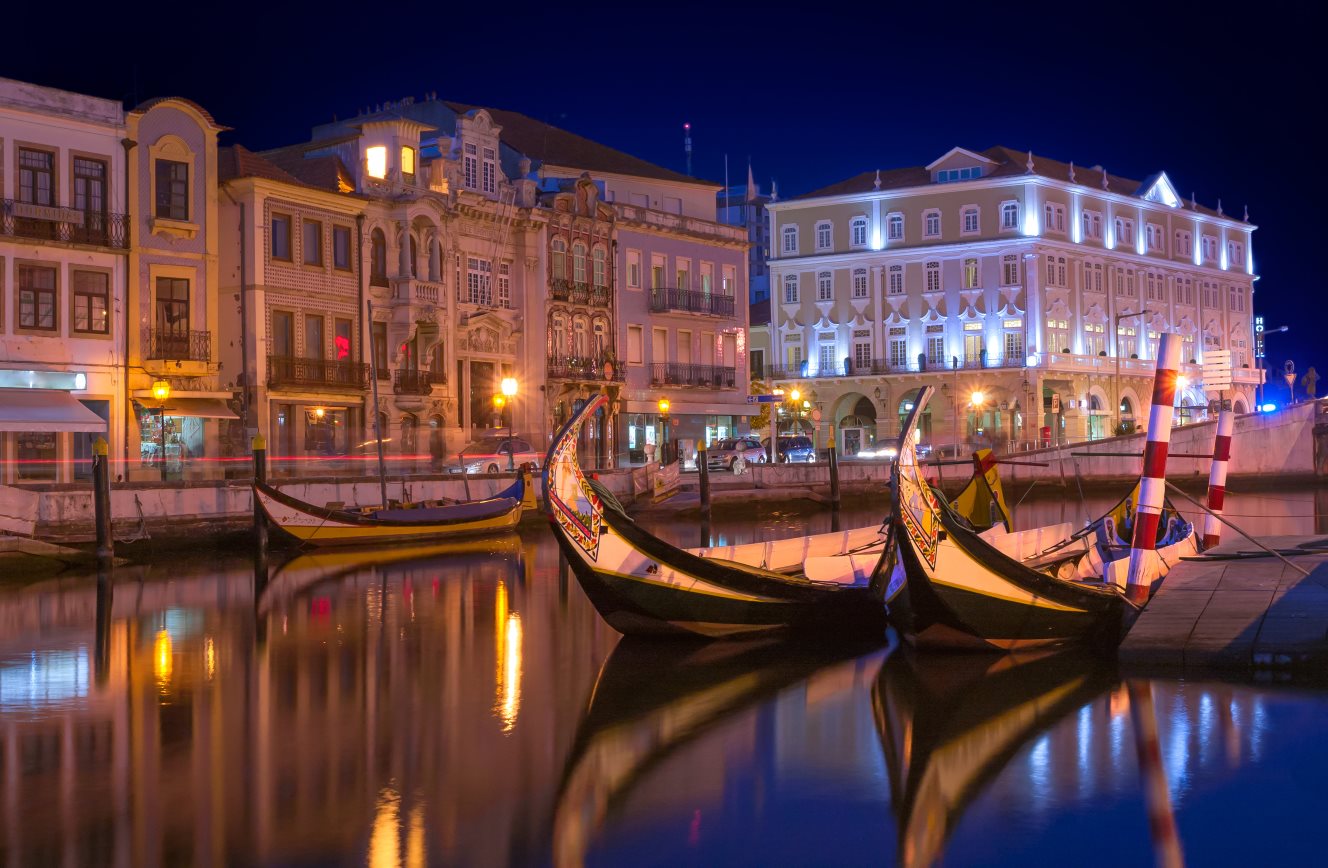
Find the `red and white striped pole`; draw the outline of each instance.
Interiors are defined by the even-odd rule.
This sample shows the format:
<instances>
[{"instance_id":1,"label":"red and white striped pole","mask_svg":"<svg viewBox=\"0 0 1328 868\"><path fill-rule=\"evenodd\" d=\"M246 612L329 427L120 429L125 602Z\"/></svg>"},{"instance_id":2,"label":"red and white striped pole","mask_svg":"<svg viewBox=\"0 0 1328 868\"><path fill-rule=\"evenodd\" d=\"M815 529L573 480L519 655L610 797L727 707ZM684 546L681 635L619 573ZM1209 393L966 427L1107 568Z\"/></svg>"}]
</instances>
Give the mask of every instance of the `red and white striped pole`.
<instances>
[{"instance_id":1,"label":"red and white striped pole","mask_svg":"<svg viewBox=\"0 0 1328 868\"><path fill-rule=\"evenodd\" d=\"M1157 362L1133 537L1126 581L1126 596L1133 602L1141 604L1147 601L1152 583L1159 572L1155 548L1159 523L1164 501L1166 463L1172 426L1182 339L1179 334L1165 333L1160 336Z\"/></svg>"},{"instance_id":2,"label":"red and white striped pole","mask_svg":"<svg viewBox=\"0 0 1328 868\"><path fill-rule=\"evenodd\" d=\"M1127 685L1133 722L1140 776L1143 788L1154 852L1154 864L1160 868L1182 868L1184 861L1161 753L1156 716L1150 682L1129 681Z\"/></svg>"},{"instance_id":3,"label":"red and white striped pole","mask_svg":"<svg viewBox=\"0 0 1328 868\"><path fill-rule=\"evenodd\" d=\"M1217 423L1212 465L1210 471L1207 499L1208 509L1217 515L1206 514L1203 535L1203 549L1209 549L1219 544L1222 524L1216 516L1222 513L1224 503L1225 485L1231 452L1231 445L1234 422L1234 413L1230 410L1224 409L1219 412Z\"/></svg>"}]
</instances>

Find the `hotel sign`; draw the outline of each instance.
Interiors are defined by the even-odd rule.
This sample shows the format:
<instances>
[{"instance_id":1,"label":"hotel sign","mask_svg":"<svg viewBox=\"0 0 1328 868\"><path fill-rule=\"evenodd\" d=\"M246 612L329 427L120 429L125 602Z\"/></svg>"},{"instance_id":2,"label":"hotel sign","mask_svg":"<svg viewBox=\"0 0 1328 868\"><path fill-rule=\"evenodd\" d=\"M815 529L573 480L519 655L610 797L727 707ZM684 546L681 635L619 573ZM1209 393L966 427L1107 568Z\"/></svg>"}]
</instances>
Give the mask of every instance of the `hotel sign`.
<instances>
[{"instance_id":1,"label":"hotel sign","mask_svg":"<svg viewBox=\"0 0 1328 868\"><path fill-rule=\"evenodd\" d=\"M82 226L84 221L84 212L74 209L38 205L29 203L15 202L12 206L12 213L15 217L52 222L67 223Z\"/></svg>"}]
</instances>

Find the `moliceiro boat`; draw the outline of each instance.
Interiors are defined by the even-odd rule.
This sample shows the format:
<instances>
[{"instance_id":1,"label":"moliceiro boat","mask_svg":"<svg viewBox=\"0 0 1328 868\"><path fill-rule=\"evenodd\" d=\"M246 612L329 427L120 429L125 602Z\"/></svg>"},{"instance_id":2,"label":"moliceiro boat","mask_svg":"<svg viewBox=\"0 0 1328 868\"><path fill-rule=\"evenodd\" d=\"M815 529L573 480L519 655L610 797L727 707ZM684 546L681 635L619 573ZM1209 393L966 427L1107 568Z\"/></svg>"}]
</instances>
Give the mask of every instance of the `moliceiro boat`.
<instances>
[{"instance_id":1,"label":"moliceiro boat","mask_svg":"<svg viewBox=\"0 0 1328 868\"><path fill-rule=\"evenodd\" d=\"M735 561L698 555L660 540L636 524L613 495L599 483L582 475L575 446L583 422L608 401L603 394L587 401L554 438L544 464L545 502L560 548L586 594L609 625L624 634L718 637L790 632L800 635L812 633L881 635L885 627L885 611L881 603L882 589L869 582L889 541L880 552L815 559L827 568L787 573Z\"/></svg>"},{"instance_id":2,"label":"moliceiro boat","mask_svg":"<svg viewBox=\"0 0 1328 868\"><path fill-rule=\"evenodd\" d=\"M254 496L270 521L289 535L304 543L321 546L450 540L463 537L509 532L515 529L524 510L536 509L535 490L530 469L524 465L513 484L490 498L466 501L433 501L407 507L367 507L362 509L321 507L305 502L258 481L253 482Z\"/></svg>"},{"instance_id":3,"label":"moliceiro boat","mask_svg":"<svg viewBox=\"0 0 1328 868\"><path fill-rule=\"evenodd\" d=\"M912 437L904 436L893 472L892 498L895 550L886 553L878 567L889 577L874 576L873 585L884 584L890 621L913 646L937 648L1007 650L1067 644L1114 648L1138 614L1154 584L1181 555L1195 552L1194 527L1166 511L1160 498L1146 511L1149 486L1142 486L1113 511L1082 530L1056 540L1055 529L1041 528L1010 534L977 531L940 498L921 472ZM910 431L934 390L923 387L904 429ZM1128 523L1135 536L1129 549L1118 545L1122 523ZM1149 426L1153 431L1170 429L1170 419ZM1163 398L1169 410L1172 396L1155 396L1155 408ZM1144 548L1150 557L1135 557ZM1146 482L1151 465L1145 461Z\"/></svg>"}]
</instances>

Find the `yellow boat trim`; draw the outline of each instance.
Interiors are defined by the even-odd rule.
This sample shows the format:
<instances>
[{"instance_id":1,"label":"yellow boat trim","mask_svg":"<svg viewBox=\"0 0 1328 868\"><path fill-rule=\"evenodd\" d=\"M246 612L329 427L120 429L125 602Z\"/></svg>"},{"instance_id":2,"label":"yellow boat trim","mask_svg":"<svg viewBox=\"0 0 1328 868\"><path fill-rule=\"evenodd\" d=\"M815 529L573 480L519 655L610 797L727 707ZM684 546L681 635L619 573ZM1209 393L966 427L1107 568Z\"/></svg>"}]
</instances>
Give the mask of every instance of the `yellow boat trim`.
<instances>
[{"instance_id":1,"label":"yellow boat trim","mask_svg":"<svg viewBox=\"0 0 1328 868\"><path fill-rule=\"evenodd\" d=\"M624 579L639 582L651 585L727 599L749 602L761 602L775 604L784 604L794 602L766 597L742 594L738 592L719 592L700 588L686 587L675 583L665 582L636 575L595 567L595 571Z\"/></svg>"},{"instance_id":2,"label":"yellow boat trim","mask_svg":"<svg viewBox=\"0 0 1328 868\"><path fill-rule=\"evenodd\" d=\"M943 581L933 576L929 580L936 584L997 599L1003 600L1021 605L1028 605L1030 601L1003 594L976 590L970 586L965 586ZM1058 611L1088 613L1086 609L1058 604L1031 593L1033 599L1031 604L1036 607Z\"/></svg>"},{"instance_id":3,"label":"yellow boat trim","mask_svg":"<svg viewBox=\"0 0 1328 868\"><path fill-rule=\"evenodd\" d=\"M360 527L334 524L330 522L319 525L279 525L284 531L305 542L320 543L429 538L442 539L470 534L514 529L520 520L520 508L506 514L472 522L440 525L374 526Z\"/></svg>"}]
</instances>

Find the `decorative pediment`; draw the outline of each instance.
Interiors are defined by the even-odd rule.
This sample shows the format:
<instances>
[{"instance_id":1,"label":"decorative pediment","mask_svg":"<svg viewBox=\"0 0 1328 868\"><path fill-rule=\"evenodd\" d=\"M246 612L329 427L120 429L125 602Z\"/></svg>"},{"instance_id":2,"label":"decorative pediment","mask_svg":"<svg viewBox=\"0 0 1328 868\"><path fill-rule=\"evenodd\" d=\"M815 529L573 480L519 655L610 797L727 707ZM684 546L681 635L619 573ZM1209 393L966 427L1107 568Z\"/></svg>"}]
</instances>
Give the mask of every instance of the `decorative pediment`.
<instances>
[{"instance_id":1,"label":"decorative pediment","mask_svg":"<svg viewBox=\"0 0 1328 868\"><path fill-rule=\"evenodd\" d=\"M943 292L923 292L922 297L924 304L942 318L948 316L950 312Z\"/></svg>"},{"instance_id":2,"label":"decorative pediment","mask_svg":"<svg viewBox=\"0 0 1328 868\"><path fill-rule=\"evenodd\" d=\"M819 331L838 328L838 324L833 322L826 316L822 315L820 319L815 323L814 327Z\"/></svg>"},{"instance_id":3,"label":"decorative pediment","mask_svg":"<svg viewBox=\"0 0 1328 868\"><path fill-rule=\"evenodd\" d=\"M1146 321L1149 328L1155 332L1161 333L1169 330L1169 324L1164 312L1159 310L1152 310L1147 312L1146 317Z\"/></svg>"},{"instance_id":4,"label":"decorative pediment","mask_svg":"<svg viewBox=\"0 0 1328 868\"><path fill-rule=\"evenodd\" d=\"M1220 338L1222 335L1221 325L1216 318L1209 320L1204 329L1205 335L1216 338Z\"/></svg>"},{"instance_id":5,"label":"decorative pediment","mask_svg":"<svg viewBox=\"0 0 1328 868\"><path fill-rule=\"evenodd\" d=\"M1005 300L1005 303L997 313L1001 318L1008 318L1021 317L1025 315L1026 311L1015 304L1013 298Z\"/></svg>"},{"instance_id":6,"label":"decorative pediment","mask_svg":"<svg viewBox=\"0 0 1328 868\"><path fill-rule=\"evenodd\" d=\"M927 171L933 173L946 169L955 169L971 167L978 167L980 175L985 175L996 165L994 161L978 153L956 146L926 166Z\"/></svg>"},{"instance_id":7,"label":"decorative pediment","mask_svg":"<svg viewBox=\"0 0 1328 868\"><path fill-rule=\"evenodd\" d=\"M1170 181L1165 172L1160 172L1146 179L1137 194L1145 200L1161 204L1171 208L1179 208L1183 203L1181 198Z\"/></svg>"},{"instance_id":8,"label":"decorative pediment","mask_svg":"<svg viewBox=\"0 0 1328 868\"><path fill-rule=\"evenodd\" d=\"M935 308L930 308L918 319L925 324L932 324L945 321L946 317L944 313L939 311Z\"/></svg>"},{"instance_id":9,"label":"decorative pediment","mask_svg":"<svg viewBox=\"0 0 1328 868\"><path fill-rule=\"evenodd\" d=\"M1071 312L1069 306L1064 298L1056 298L1050 302L1047 310L1047 314L1049 318L1060 320L1068 320L1071 316Z\"/></svg>"},{"instance_id":10,"label":"decorative pediment","mask_svg":"<svg viewBox=\"0 0 1328 868\"><path fill-rule=\"evenodd\" d=\"M884 316L882 320L883 324L888 326L892 325L896 326L905 324L909 321L896 310L892 309L889 313Z\"/></svg>"},{"instance_id":11,"label":"decorative pediment","mask_svg":"<svg viewBox=\"0 0 1328 868\"><path fill-rule=\"evenodd\" d=\"M1192 318L1187 315L1181 318L1176 327L1176 331L1181 334L1187 336L1192 336L1198 331L1197 327Z\"/></svg>"},{"instance_id":12,"label":"decorative pediment","mask_svg":"<svg viewBox=\"0 0 1328 868\"><path fill-rule=\"evenodd\" d=\"M1094 303L1088 308L1083 317L1085 321L1095 324L1104 324L1108 316L1099 303Z\"/></svg>"}]
</instances>

